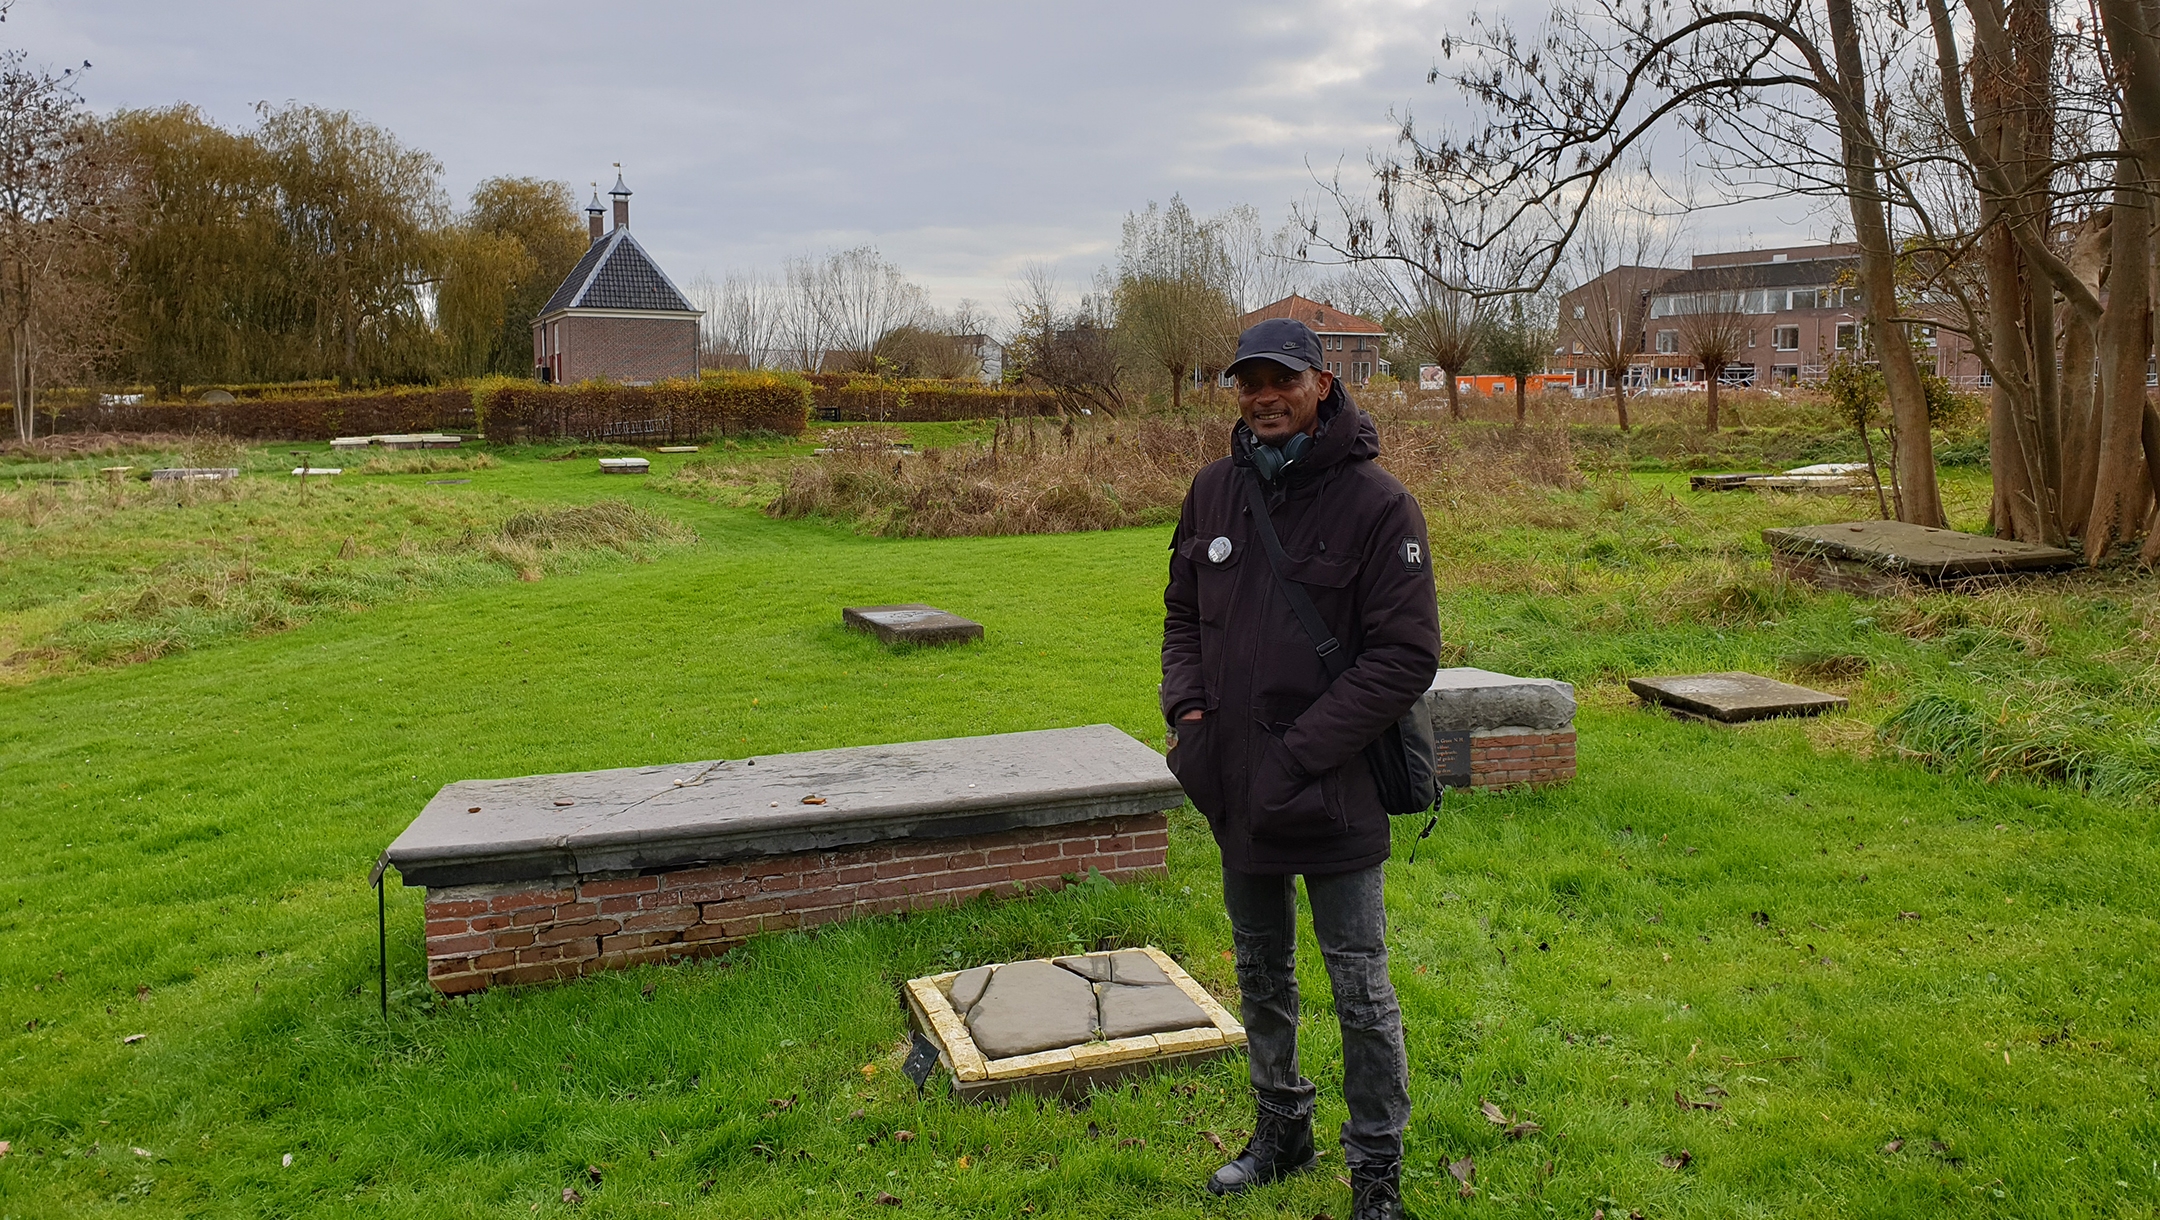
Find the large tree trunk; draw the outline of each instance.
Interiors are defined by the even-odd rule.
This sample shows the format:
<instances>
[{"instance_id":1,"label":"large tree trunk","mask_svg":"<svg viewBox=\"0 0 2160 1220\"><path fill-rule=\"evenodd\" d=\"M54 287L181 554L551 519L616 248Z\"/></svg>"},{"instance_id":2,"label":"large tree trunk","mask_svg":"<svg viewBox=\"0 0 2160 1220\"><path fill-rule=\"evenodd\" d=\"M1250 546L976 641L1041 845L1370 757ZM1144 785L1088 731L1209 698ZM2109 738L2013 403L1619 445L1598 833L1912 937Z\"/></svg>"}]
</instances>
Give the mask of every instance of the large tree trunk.
<instances>
[{"instance_id":1,"label":"large tree trunk","mask_svg":"<svg viewBox=\"0 0 2160 1220\"><path fill-rule=\"evenodd\" d=\"M1624 375L1614 380L1614 390L1618 427L1621 432L1630 431L1625 380Z\"/></svg>"},{"instance_id":2,"label":"large tree trunk","mask_svg":"<svg viewBox=\"0 0 2160 1220\"><path fill-rule=\"evenodd\" d=\"M1517 376L1516 381L1516 402L1515 429L1519 432L1525 427L1526 417L1527 376Z\"/></svg>"},{"instance_id":3,"label":"large tree trunk","mask_svg":"<svg viewBox=\"0 0 2160 1220\"><path fill-rule=\"evenodd\" d=\"M1714 433L1720 430L1720 416L1719 389L1722 372L1722 367L1714 369L1706 369L1707 378L1706 385L1707 414L1706 425L1707 430Z\"/></svg>"},{"instance_id":4,"label":"large tree trunk","mask_svg":"<svg viewBox=\"0 0 2160 1220\"><path fill-rule=\"evenodd\" d=\"M1459 421L1464 419L1459 399L1459 389L1454 369L1446 369L1446 396L1449 407L1450 420Z\"/></svg>"},{"instance_id":5,"label":"large tree trunk","mask_svg":"<svg viewBox=\"0 0 2160 1220\"><path fill-rule=\"evenodd\" d=\"M2100 564L2118 543L2135 535L2143 523L2140 511L2146 491L2142 432L2147 401L2145 374L2150 342L2151 307L2149 226L2151 210L2141 186L2135 157L2119 157L2111 229L2111 266L2098 338L2101 351L2098 458L2093 499L2085 527L2085 553L2088 564Z\"/></svg>"},{"instance_id":6,"label":"large tree trunk","mask_svg":"<svg viewBox=\"0 0 2160 1220\"><path fill-rule=\"evenodd\" d=\"M1844 96L1838 110L1844 166L1857 245L1865 310L1876 347L1899 440L1894 458L1901 520L1936 527L1945 524L1934 465L1925 391L1904 325L1893 320L1897 313L1895 257L1878 170L1878 161L1868 118L1864 59L1851 0L1827 0L1826 8L1835 48L1837 70Z\"/></svg>"}]
</instances>

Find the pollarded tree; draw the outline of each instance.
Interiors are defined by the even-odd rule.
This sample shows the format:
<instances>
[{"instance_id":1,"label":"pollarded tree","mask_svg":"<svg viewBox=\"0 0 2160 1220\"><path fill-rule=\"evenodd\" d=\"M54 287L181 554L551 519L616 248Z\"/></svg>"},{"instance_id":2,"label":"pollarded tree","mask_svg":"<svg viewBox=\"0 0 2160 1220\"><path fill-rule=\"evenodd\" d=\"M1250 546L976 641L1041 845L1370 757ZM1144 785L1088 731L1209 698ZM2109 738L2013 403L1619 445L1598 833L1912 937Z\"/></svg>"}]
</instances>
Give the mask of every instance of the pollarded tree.
<instances>
[{"instance_id":1,"label":"pollarded tree","mask_svg":"<svg viewBox=\"0 0 2160 1220\"><path fill-rule=\"evenodd\" d=\"M1671 294L1677 314L1678 341L1682 352L1694 358L1706 377L1706 429L1713 432L1720 430L1720 386L1726 370L1739 359L1746 349L1750 322L1745 310L1745 290L1735 276L1714 274L1688 292Z\"/></svg>"},{"instance_id":2,"label":"pollarded tree","mask_svg":"<svg viewBox=\"0 0 2160 1220\"><path fill-rule=\"evenodd\" d=\"M1179 196L1174 195L1167 207L1150 203L1146 212L1127 214L1119 254L1115 298L1118 336L1137 363L1167 376L1173 409L1181 409L1184 384L1195 370L1220 367L1235 350L1237 320L1227 286L1230 277L1227 259L1215 235L1195 219Z\"/></svg>"},{"instance_id":3,"label":"pollarded tree","mask_svg":"<svg viewBox=\"0 0 2160 1220\"><path fill-rule=\"evenodd\" d=\"M1545 372L1551 365L1557 341L1557 303L1548 292L1530 296L1513 294L1489 308L1482 344L1485 361L1493 372L1514 378L1516 390L1515 427L1519 430L1526 425L1527 385L1529 377Z\"/></svg>"}]
</instances>

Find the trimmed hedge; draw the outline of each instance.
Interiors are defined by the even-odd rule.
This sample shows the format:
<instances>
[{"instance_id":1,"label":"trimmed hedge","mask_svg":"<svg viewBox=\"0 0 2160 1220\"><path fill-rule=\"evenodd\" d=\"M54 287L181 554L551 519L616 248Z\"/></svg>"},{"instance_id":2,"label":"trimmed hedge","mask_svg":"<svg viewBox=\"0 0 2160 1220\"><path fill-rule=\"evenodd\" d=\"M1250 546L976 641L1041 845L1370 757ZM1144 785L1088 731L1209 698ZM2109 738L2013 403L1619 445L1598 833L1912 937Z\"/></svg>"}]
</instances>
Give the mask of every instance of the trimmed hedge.
<instances>
[{"instance_id":1,"label":"trimmed hedge","mask_svg":"<svg viewBox=\"0 0 2160 1220\"><path fill-rule=\"evenodd\" d=\"M639 388L598 383L554 387L510 378L483 384L471 392L490 440L569 439L661 444L756 430L798 436L806 425L811 403L810 383L796 375L753 372L709 374L696 380L663 381Z\"/></svg>"},{"instance_id":2,"label":"trimmed hedge","mask_svg":"<svg viewBox=\"0 0 2160 1220\"><path fill-rule=\"evenodd\" d=\"M102 406L94 399L57 406L57 420L40 404L40 431L61 432L209 433L240 439L326 439L337 436L438 431L465 434L478 432L472 391L465 386L407 391L378 392L305 398L263 398L224 403L181 402Z\"/></svg>"},{"instance_id":3,"label":"trimmed hedge","mask_svg":"<svg viewBox=\"0 0 2160 1220\"><path fill-rule=\"evenodd\" d=\"M815 404L821 418L841 422L934 422L1005 417L1052 416L1061 413L1056 395L955 381L882 379L821 375L816 378Z\"/></svg>"},{"instance_id":4,"label":"trimmed hedge","mask_svg":"<svg viewBox=\"0 0 2160 1220\"><path fill-rule=\"evenodd\" d=\"M88 392L49 398L39 411L41 431L212 433L243 439L326 439L337 436L438 431L508 440L564 439L661 444L750 431L800 435L813 409L827 421L900 423L1058 415L1055 395L966 382L890 379L751 371L708 372L703 377L635 386L588 383L554 387L519 378L494 378L450 387L337 394L306 384L284 388L295 396L277 396L275 387L233 387L252 394L232 403L172 402L104 406Z\"/></svg>"}]
</instances>

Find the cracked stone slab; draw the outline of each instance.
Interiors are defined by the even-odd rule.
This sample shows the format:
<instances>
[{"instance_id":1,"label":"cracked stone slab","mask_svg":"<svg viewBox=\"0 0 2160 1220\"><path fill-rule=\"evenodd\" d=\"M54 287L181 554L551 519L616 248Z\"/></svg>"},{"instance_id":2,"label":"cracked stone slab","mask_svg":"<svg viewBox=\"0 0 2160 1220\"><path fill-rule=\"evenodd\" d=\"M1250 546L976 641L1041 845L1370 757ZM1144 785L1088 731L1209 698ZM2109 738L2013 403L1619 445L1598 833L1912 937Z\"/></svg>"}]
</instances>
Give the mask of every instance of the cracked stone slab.
<instances>
[{"instance_id":1,"label":"cracked stone slab","mask_svg":"<svg viewBox=\"0 0 2160 1220\"><path fill-rule=\"evenodd\" d=\"M1472 667L1440 668L1423 698L1436 732L1465 731L1513 727L1553 730L1570 728L1577 707L1572 684L1552 679L1518 677Z\"/></svg>"},{"instance_id":2,"label":"cracked stone slab","mask_svg":"<svg viewBox=\"0 0 2160 1220\"><path fill-rule=\"evenodd\" d=\"M893 839L954 837L1160 812L1182 805L1184 794L1159 754L1112 725L1091 726L648 767L451 783L441 789L387 851L407 885L443 886L679 867L706 862L856 846Z\"/></svg>"},{"instance_id":3,"label":"cracked stone slab","mask_svg":"<svg viewBox=\"0 0 2160 1220\"><path fill-rule=\"evenodd\" d=\"M1762 538L1772 550L1788 555L1860 562L1879 570L1937 582L1975 576L2056 569L2078 564L2078 555L2062 548L1975 535L1898 521L1868 520L1763 530Z\"/></svg>"},{"instance_id":4,"label":"cracked stone slab","mask_svg":"<svg viewBox=\"0 0 2160 1220\"><path fill-rule=\"evenodd\" d=\"M1722 722L1732 723L1788 715L1814 715L1848 706L1847 698L1744 672L1725 672L1708 674L1629 679L1628 688L1646 701Z\"/></svg>"},{"instance_id":5,"label":"cracked stone slab","mask_svg":"<svg viewBox=\"0 0 2160 1220\"><path fill-rule=\"evenodd\" d=\"M1004 1097L1018 1090L1074 1096L1142 1071L1195 1064L1245 1044L1245 1031L1221 1004L1159 949L1148 947L994 965L909 980L902 990L913 1025L938 1045L959 1096L969 1099Z\"/></svg>"},{"instance_id":6,"label":"cracked stone slab","mask_svg":"<svg viewBox=\"0 0 2160 1220\"><path fill-rule=\"evenodd\" d=\"M902 643L929 645L961 642L984 638L984 627L980 624L923 603L843 608L843 624L850 629L869 632L888 645Z\"/></svg>"},{"instance_id":7,"label":"cracked stone slab","mask_svg":"<svg viewBox=\"0 0 2160 1220\"><path fill-rule=\"evenodd\" d=\"M1050 962L1030 960L995 967L979 1000L965 1013L968 1030L980 1052L993 1060L1084 1044L1094 1039L1098 1030L1095 988L1083 975Z\"/></svg>"}]
</instances>

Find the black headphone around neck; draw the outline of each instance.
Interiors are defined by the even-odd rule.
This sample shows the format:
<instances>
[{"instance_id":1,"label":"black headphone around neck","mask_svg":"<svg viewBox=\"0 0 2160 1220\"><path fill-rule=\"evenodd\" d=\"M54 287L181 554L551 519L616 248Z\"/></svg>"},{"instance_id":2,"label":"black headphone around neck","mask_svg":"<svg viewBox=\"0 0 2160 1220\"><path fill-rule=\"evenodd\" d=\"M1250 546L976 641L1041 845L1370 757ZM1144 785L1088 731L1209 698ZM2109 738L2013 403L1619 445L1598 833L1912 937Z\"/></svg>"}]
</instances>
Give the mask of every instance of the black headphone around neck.
<instances>
[{"instance_id":1,"label":"black headphone around neck","mask_svg":"<svg viewBox=\"0 0 2160 1220\"><path fill-rule=\"evenodd\" d=\"M1287 468L1306 454L1312 444L1312 436L1300 431L1279 446L1272 446L1255 441L1252 447L1253 464L1263 481L1272 482Z\"/></svg>"}]
</instances>

